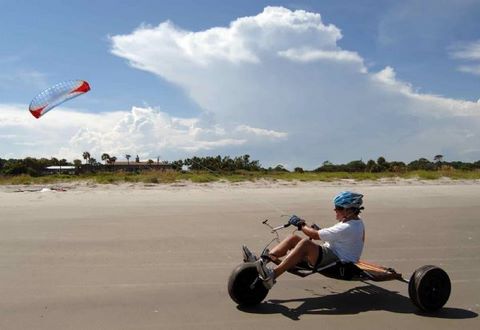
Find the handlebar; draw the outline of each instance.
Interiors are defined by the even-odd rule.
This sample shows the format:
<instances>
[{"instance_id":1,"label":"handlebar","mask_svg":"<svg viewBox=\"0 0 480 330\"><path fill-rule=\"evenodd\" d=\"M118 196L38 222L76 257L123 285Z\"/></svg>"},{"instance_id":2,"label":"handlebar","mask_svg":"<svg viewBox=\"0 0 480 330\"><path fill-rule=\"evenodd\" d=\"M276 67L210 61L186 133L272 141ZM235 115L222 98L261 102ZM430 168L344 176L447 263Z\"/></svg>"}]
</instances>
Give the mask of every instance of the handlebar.
<instances>
[{"instance_id":1,"label":"handlebar","mask_svg":"<svg viewBox=\"0 0 480 330\"><path fill-rule=\"evenodd\" d=\"M290 222L276 227L272 227L268 222L268 219L267 219L261 222L269 227L270 227L272 233L276 233L277 231L288 227L291 226ZM313 223L310 227L316 230L320 230L320 228L318 225L314 224Z\"/></svg>"},{"instance_id":2,"label":"handlebar","mask_svg":"<svg viewBox=\"0 0 480 330\"><path fill-rule=\"evenodd\" d=\"M314 224L311 225L311 229L312 228L316 230L320 230L321 229L318 225L314 223Z\"/></svg>"},{"instance_id":3,"label":"handlebar","mask_svg":"<svg viewBox=\"0 0 480 330\"><path fill-rule=\"evenodd\" d=\"M291 224L288 223L280 226L278 226L273 228L272 231L273 232L278 231L278 230L286 228L290 226Z\"/></svg>"},{"instance_id":4,"label":"handlebar","mask_svg":"<svg viewBox=\"0 0 480 330\"><path fill-rule=\"evenodd\" d=\"M266 253L268 247L275 241L280 242L278 231L280 230L288 227L292 225L289 223L284 224L276 227L272 227L268 222L268 219L266 219L261 223L267 226L271 229L271 233L274 234L275 234L275 236L265 247L262 253L262 256L265 252ZM316 230L318 230L321 228L315 224L313 224L310 226Z\"/></svg>"}]
</instances>

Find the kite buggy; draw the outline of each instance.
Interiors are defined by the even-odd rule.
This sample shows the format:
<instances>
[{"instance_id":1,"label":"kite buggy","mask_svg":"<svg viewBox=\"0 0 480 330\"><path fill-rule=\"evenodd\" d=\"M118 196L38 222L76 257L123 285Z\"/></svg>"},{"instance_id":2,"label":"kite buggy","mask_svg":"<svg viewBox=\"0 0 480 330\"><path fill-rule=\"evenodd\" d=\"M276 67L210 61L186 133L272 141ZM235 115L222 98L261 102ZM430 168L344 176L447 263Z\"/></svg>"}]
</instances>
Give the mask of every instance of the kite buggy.
<instances>
[{"instance_id":1,"label":"kite buggy","mask_svg":"<svg viewBox=\"0 0 480 330\"><path fill-rule=\"evenodd\" d=\"M311 267L308 263L302 262L287 271L292 274L303 277L318 273L331 278L348 281L373 281L377 282L397 280L408 284L408 293L412 303L424 312L434 312L442 308L448 300L451 290L451 283L449 277L445 271L438 267L431 265L422 266L414 271L409 280L406 279L392 268L386 267L363 261L352 263L338 261L316 269ZM267 220L261 222L270 228L275 237L266 246L260 255L259 260L252 260L250 256L244 252L243 262L232 271L228 281L228 291L231 298L238 304L242 306L253 306L262 302L266 297L269 291L259 276L256 263L260 261L265 263L270 262L278 264L282 261L275 258L271 258L268 252L268 247L275 241L279 241L279 230L289 227L290 223L276 227L270 225ZM315 224L312 228L319 228Z\"/></svg>"}]
</instances>

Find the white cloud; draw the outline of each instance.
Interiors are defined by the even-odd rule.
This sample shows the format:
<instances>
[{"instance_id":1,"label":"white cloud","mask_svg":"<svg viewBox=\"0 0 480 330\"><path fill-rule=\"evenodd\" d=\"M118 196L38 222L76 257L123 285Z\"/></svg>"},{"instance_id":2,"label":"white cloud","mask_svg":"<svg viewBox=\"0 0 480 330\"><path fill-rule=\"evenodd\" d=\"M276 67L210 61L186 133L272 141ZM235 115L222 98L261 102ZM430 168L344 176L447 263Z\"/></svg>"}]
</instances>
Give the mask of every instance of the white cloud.
<instances>
[{"instance_id":1,"label":"white cloud","mask_svg":"<svg viewBox=\"0 0 480 330\"><path fill-rule=\"evenodd\" d=\"M286 49L288 50L278 52L278 55L284 57L293 61L305 62L322 61L320 60L343 62L345 63L350 62L358 64L360 68L360 71L365 72L365 68L363 65L363 60L357 53L348 51L339 50L333 51L329 51L318 49Z\"/></svg>"},{"instance_id":2,"label":"white cloud","mask_svg":"<svg viewBox=\"0 0 480 330\"><path fill-rule=\"evenodd\" d=\"M104 152L120 156L125 153L149 157L160 155L173 159L185 157L189 153L225 154L236 155L247 153L265 165L288 164L310 168L316 167L326 160L337 162L384 156L388 159L409 160L441 154L447 159L480 160L480 103L418 93L408 82L400 82L391 66L377 72L368 72L361 55L351 50L342 49L337 42L343 37L338 27L323 24L320 14L275 7L268 7L256 16L238 18L226 27L216 27L203 31L186 31L167 21L155 27L142 26L126 35L111 36L112 53L128 60L131 66L158 75L182 88L205 112L198 118L176 118L155 109L134 107L129 111L111 113L89 114L67 110L53 111L37 122L32 118L0 118L0 134L5 136L16 135L9 140L20 142L40 142L40 146L17 149L8 147L11 154L20 149L25 154L40 150L58 150L58 154L71 152L77 159L85 149L98 156Z\"/></svg>"},{"instance_id":3,"label":"white cloud","mask_svg":"<svg viewBox=\"0 0 480 330\"><path fill-rule=\"evenodd\" d=\"M250 127L246 125L241 125L236 128L236 131L248 133L251 133L258 136L263 137L275 139L282 139L287 137L289 133L283 132L279 132L277 131L258 128Z\"/></svg>"},{"instance_id":4,"label":"white cloud","mask_svg":"<svg viewBox=\"0 0 480 330\"><path fill-rule=\"evenodd\" d=\"M478 40L473 42L456 45L452 47L451 56L456 59L470 61L468 64L460 65L458 68L459 71L476 75L480 75L480 40Z\"/></svg>"},{"instance_id":5,"label":"white cloud","mask_svg":"<svg viewBox=\"0 0 480 330\"><path fill-rule=\"evenodd\" d=\"M397 79L393 68L388 67L378 73L369 73L360 55L353 51L340 48L337 42L343 36L337 27L323 23L319 14L274 7L268 7L255 17L238 18L227 27L197 32L183 30L165 22L157 27L141 27L130 34L112 36L112 53L129 60L132 66L151 72L175 83L186 91L199 106L214 116L218 124L226 128L245 125L289 134L279 150L276 146L260 146L250 143L245 145L268 158L269 162L296 162L313 167L326 159L340 161L384 155L388 157L406 160L438 153L454 158L480 158L480 154L472 152L467 155L462 151L473 150L480 138L479 103L450 99L439 96L417 93L411 85ZM231 56L231 49L237 50L240 55L236 58ZM197 43L207 39L203 48ZM208 54L204 49L208 44Z\"/></svg>"},{"instance_id":6,"label":"white cloud","mask_svg":"<svg viewBox=\"0 0 480 330\"><path fill-rule=\"evenodd\" d=\"M106 152L121 158L126 154L138 154L143 158L151 158L160 155L167 157L182 157L189 152L196 152L227 146L244 144L246 140L229 137L225 137L222 129L202 128L200 119L188 119L172 117L165 113L155 109L134 107L129 111L124 111L104 113L86 113L64 108L54 109L40 119L35 119L27 110L27 105L0 105L0 120L1 158L34 156L35 157L58 157L70 159L81 158L82 151L88 151L98 160L101 154Z\"/></svg>"},{"instance_id":7,"label":"white cloud","mask_svg":"<svg viewBox=\"0 0 480 330\"><path fill-rule=\"evenodd\" d=\"M456 47L458 48L451 53L454 58L470 60L480 60L480 40L478 40Z\"/></svg>"},{"instance_id":8,"label":"white cloud","mask_svg":"<svg viewBox=\"0 0 480 330\"><path fill-rule=\"evenodd\" d=\"M394 91L398 93L402 94L411 100L416 100L415 107L405 108L409 111L418 116L423 115L430 119L437 118L450 118L462 116L477 119L480 117L480 111L477 103L468 101L451 99L435 95L427 94L422 94L415 92L410 84L397 80L395 72L392 67L386 67L386 68L372 75L373 80L380 82Z\"/></svg>"},{"instance_id":9,"label":"white cloud","mask_svg":"<svg viewBox=\"0 0 480 330\"><path fill-rule=\"evenodd\" d=\"M476 75L480 75L480 64L476 64L478 65L462 65L458 67L458 70L462 72L469 73Z\"/></svg>"},{"instance_id":10,"label":"white cloud","mask_svg":"<svg viewBox=\"0 0 480 330\"><path fill-rule=\"evenodd\" d=\"M7 87L11 87L11 85L17 85L32 86L38 88L45 88L47 85L47 76L43 73L33 70L20 69L12 72L0 73L0 87L6 88ZM2 62L0 58L0 63Z\"/></svg>"}]
</instances>

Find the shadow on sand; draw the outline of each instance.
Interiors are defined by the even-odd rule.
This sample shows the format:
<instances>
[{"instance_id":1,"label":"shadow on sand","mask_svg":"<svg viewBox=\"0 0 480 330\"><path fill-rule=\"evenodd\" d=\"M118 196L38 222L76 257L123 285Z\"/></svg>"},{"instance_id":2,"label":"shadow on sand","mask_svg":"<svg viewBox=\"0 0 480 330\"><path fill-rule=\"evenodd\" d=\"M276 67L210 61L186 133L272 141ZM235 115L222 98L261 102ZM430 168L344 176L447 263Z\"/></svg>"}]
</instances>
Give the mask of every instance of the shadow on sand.
<instances>
[{"instance_id":1,"label":"shadow on sand","mask_svg":"<svg viewBox=\"0 0 480 330\"><path fill-rule=\"evenodd\" d=\"M417 307L413 305L409 298L402 296L397 292L389 291L377 286L365 283L365 285L358 286L342 293L334 293L326 295L320 295L308 289L314 297L283 300L268 300L254 307L246 308L240 306L237 308L247 313L268 314L281 314L293 320L299 320L301 315L307 314L314 315L331 315L356 314L364 312L381 310L399 313L413 314L428 317L451 319L461 319L476 318L478 314L468 310L446 307L435 313L422 313ZM295 308L290 308L285 305L298 302L299 306Z\"/></svg>"}]
</instances>

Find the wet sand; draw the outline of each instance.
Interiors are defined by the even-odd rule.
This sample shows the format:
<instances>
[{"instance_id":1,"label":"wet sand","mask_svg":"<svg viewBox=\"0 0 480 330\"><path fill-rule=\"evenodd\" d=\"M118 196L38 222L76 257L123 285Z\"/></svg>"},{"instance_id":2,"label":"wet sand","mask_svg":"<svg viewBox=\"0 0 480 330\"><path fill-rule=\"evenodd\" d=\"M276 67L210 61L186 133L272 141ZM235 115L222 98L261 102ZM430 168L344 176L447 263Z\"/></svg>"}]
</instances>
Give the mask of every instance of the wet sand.
<instances>
[{"instance_id":1,"label":"wet sand","mask_svg":"<svg viewBox=\"0 0 480 330\"><path fill-rule=\"evenodd\" d=\"M480 293L480 183L407 182L377 184L344 182L327 184L276 183L234 185L220 184L202 185L180 184L174 185L66 186L66 191L41 191L42 187L0 187L0 329L343 329L479 329ZM366 210L362 213L368 230L363 259L392 267L408 276L417 268L426 264L435 264L445 269L452 279L452 294L445 308L436 315L423 315L410 303L406 284L398 282L370 283L336 281L317 275L302 279L289 274L283 275L258 309L240 310L227 294L227 280L232 269L241 262L241 245L246 244L258 252L272 237L261 221L267 218L274 224L284 223L283 214L296 214L322 226L335 223L330 200L338 191L352 189L364 193Z\"/></svg>"}]
</instances>

